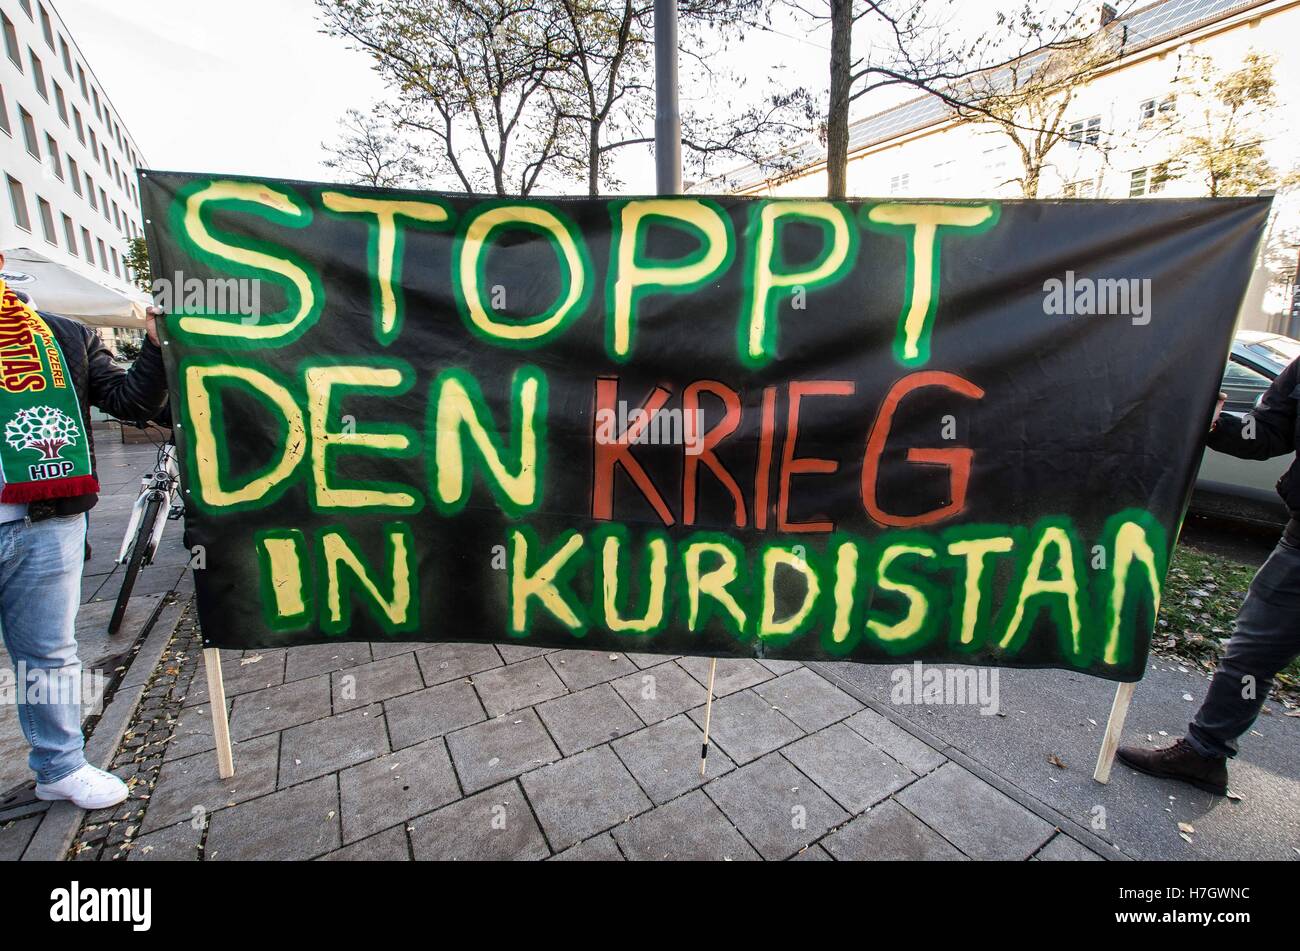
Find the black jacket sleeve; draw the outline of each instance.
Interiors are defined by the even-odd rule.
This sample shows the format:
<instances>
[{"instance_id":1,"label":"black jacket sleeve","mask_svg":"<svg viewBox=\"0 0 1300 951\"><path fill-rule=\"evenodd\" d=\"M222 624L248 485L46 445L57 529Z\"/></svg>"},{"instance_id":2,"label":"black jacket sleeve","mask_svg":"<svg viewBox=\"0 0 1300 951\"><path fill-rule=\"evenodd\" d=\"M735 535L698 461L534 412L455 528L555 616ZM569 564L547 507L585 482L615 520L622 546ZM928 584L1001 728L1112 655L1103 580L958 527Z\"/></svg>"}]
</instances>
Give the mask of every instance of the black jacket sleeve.
<instances>
[{"instance_id":1,"label":"black jacket sleeve","mask_svg":"<svg viewBox=\"0 0 1300 951\"><path fill-rule=\"evenodd\" d=\"M118 365L98 334L89 328L83 328L87 349L88 392L90 402L109 415L128 422L146 423L156 418L167 401L167 385L160 347L146 339L143 344L141 352L129 372Z\"/></svg>"},{"instance_id":2,"label":"black jacket sleeve","mask_svg":"<svg viewBox=\"0 0 1300 951\"><path fill-rule=\"evenodd\" d=\"M1262 460L1297 451L1296 434L1297 401L1294 395L1300 382L1300 360L1292 362L1274 381L1253 410L1245 415L1221 414L1206 443L1210 448L1244 459ZM1247 424L1253 418L1253 426Z\"/></svg>"}]
</instances>

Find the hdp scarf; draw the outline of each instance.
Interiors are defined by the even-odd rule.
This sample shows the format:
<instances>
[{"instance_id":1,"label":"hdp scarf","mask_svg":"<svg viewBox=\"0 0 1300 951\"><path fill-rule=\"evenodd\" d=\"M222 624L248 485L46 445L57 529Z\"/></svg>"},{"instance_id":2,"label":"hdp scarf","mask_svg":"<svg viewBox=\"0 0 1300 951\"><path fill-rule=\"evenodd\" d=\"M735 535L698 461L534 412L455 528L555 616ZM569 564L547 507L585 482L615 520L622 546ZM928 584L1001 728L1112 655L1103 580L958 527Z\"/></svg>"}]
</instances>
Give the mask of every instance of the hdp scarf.
<instances>
[{"instance_id":1,"label":"hdp scarf","mask_svg":"<svg viewBox=\"0 0 1300 951\"><path fill-rule=\"evenodd\" d=\"M24 503L96 493L100 488L93 474L89 447L78 396L65 371L66 365L58 342L47 322L0 280L0 463L5 483L0 503Z\"/></svg>"}]
</instances>

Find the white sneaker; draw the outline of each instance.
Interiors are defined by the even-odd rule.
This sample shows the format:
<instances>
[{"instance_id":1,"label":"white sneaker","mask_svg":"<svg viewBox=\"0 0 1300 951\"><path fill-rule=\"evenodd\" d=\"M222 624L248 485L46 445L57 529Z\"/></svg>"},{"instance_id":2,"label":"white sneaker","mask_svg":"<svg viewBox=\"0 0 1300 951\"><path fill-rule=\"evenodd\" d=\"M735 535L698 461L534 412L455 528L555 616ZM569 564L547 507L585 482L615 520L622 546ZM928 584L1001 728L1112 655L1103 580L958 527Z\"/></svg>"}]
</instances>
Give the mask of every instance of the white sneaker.
<instances>
[{"instance_id":1,"label":"white sneaker","mask_svg":"<svg viewBox=\"0 0 1300 951\"><path fill-rule=\"evenodd\" d=\"M50 784L36 784L35 796L41 800L68 800L80 808L88 810L100 809L115 805L125 800L129 794L128 786L117 777L87 764L57 782Z\"/></svg>"}]
</instances>

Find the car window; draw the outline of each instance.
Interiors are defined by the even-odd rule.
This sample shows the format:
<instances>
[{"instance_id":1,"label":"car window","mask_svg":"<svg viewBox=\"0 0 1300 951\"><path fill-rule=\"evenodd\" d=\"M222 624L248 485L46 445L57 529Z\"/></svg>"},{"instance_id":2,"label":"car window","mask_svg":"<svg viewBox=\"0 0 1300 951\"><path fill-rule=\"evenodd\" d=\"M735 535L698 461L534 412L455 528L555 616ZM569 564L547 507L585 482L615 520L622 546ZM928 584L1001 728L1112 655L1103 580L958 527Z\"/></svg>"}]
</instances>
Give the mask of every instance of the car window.
<instances>
[{"instance_id":1,"label":"car window","mask_svg":"<svg viewBox=\"0 0 1300 951\"><path fill-rule=\"evenodd\" d=\"M1259 399L1271 384L1271 379L1264 374L1240 362L1234 356L1227 365L1221 387L1228 397L1225 403L1225 411L1243 413L1252 410Z\"/></svg>"},{"instance_id":2,"label":"car window","mask_svg":"<svg viewBox=\"0 0 1300 951\"><path fill-rule=\"evenodd\" d=\"M1300 342L1288 337L1278 336L1250 343L1248 348L1283 369L1300 356Z\"/></svg>"},{"instance_id":3,"label":"car window","mask_svg":"<svg viewBox=\"0 0 1300 951\"><path fill-rule=\"evenodd\" d=\"M1267 376L1253 369L1235 361L1230 361L1227 366L1224 377L1224 383L1239 386L1258 386L1262 389L1267 389L1271 382Z\"/></svg>"}]
</instances>

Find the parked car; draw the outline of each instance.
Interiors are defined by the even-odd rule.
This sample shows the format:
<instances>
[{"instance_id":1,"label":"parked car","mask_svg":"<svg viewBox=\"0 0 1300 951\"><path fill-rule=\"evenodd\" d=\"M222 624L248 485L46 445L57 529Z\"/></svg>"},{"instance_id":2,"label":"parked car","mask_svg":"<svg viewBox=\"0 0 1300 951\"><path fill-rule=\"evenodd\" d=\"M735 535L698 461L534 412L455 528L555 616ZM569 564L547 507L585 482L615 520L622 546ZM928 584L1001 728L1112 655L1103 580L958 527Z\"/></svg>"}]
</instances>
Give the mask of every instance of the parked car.
<instances>
[{"instance_id":1,"label":"parked car","mask_svg":"<svg viewBox=\"0 0 1300 951\"><path fill-rule=\"evenodd\" d=\"M1191 504L1194 512L1271 525L1285 525L1289 514L1275 490L1276 482L1291 462L1292 456L1288 454L1265 461L1243 460L1209 449L1204 453ZM1228 397L1224 412L1245 413L1252 409L1273 381L1287 365L1300 356L1300 340L1277 334L1255 331L1242 331L1235 337L1221 387Z\"/></svg>"}]
</instances>

